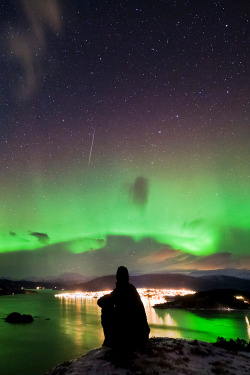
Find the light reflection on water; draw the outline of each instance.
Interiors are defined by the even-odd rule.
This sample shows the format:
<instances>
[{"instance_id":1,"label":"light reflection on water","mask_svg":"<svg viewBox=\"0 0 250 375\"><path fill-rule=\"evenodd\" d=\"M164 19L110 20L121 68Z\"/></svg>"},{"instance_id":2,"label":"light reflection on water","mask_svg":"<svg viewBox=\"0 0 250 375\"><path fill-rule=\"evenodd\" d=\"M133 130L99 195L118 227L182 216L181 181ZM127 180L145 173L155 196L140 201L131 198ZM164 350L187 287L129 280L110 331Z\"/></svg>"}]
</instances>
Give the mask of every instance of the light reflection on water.
<instances>
[{"instance_id":1,"label":"light reflection on water","mask_svg":"<svg viewBox=\"0 0 250 375\"><path fill-rule=\"evenodd\" d=\"M166 310L153 309L152 304L153 306L152 301L148 298L142 298L142 301L144 305L147 316L147 317L151 330L150 336L165 336L179 338L181 337L181 334L177 328L177 324L175 320L170 314L168 311L166 314ZM167 336L166 334L166 329L168 332Z\"/></svg>"},{"instance_id":2,"label":"light reflection on water","mask_svg":"<svg viewBox=\"0 0 250 375\"><path fill-rule=\"evenodd\" d=\"M92 339L96 336L99 336L98 344L100 346L103 340L103 334L100 321L101 319L101 313L100 309L97 305L97 299L83 299L85 300L77 299L73 300L65 299L60 299L56 302L60 304L60 311L61 315L60 324L61 330L73 340L76 347L82 348L83 343L85 340L96 341ZM94 345L94 347L98 345Z\"/></svg>"},{"instance_id":3,"label":"light reflection on water","mask_svg":"<svg viewBox=\"0 0 250 375\"><path fill-rule=\"evenodd\" d=\"M249 320L247 316L245 316L246 323L247 327L247 331L249 340L250 340L250 327Z\"/></svg>"},{"instance_id":4,"label":"light reflection on water","mask_svg":"<svg viewBox=\"0 0 250 375\"><path fill-rule=\"evenodd\" d=\"M206 341L215 341L219 335L228 338L235 338L239 337L249 341L250 335L249 321L247 316L244 316L244 312L236 311L192 311L173 309L157 309L153 308L154 302L151 298L142 297L142 301L144 305L151 331L150 336L160 336L176 338L194 339L194 338ZM62 308L67 310L69 306L75 311L75 327L72 329L72 322L67 324L63 327L66 333L74 336L76 344L81 343L81 339L84 334L84 327L82 323L83 316L89 317L93 314L100 317L100 308L97 307L97 298L60 298L59 300ZM103 335L101 330L100 335Z\"/></svg>"},{"instance_id":5,"label":"light reflection on water","mask_svg":"<svg viewBox=\"0 0 250 375\"><path fill-rule=\"evenodd\" d=\"M69 300L68 302L67 300L63 301L61 299L60 303L61 305L62 319L60 319L60 324L61 328L65 333L67 335L71 337L74 337L75 344L77 345L81 345L82 341L82 337L84 333L84 327L82 322L82 318L84 307L80 300L75 301L74 305L73 307ZM74 311L75 309L75 313L73 313Z\"/></svg>"},{"instance_id":6,"label":"light reflection on water","mask_svg":"<svg viewBox=\"0 0 250 375\"><path fill-rule=\"evenodd\" d=\"M228 338L235 338L239 337L249 341L250 337L249 319L243 312L237 311L192 311L173 309L157 309L153 308L154 302L149 298L143 297L142 301L144 305L151 331L150 336L160 336L178 338L193 339L195 338L206 341L215 341L219 335ZM62 311L69 311L70 317L74 312L75 321L72 326L72 319L65 320L61 327L64 329L65 333L74 336L75 344L81 344L87 325L83 325L83 320L93 315L100 319L100 309L97 305L97 298L67 299L59 299ZM104 333L99 329L99 333L102 338Z\"/></svg>"},{"instance_id":7,"label":"light reflection on water","mask_svg":"<svg viewBox=\"0 0 250 375\"><path fill-rule=\"evenodd\" d=\"M4 296L0 297L0 317L6 317L10 312L17 311L23 314L30 314L34 316L40 316L32 324L19 326L7 324L0 319L0 375L43 375L50 368L61 362L77 357L93 348L101 346L103 339L103 335L100 318L101 310L97 305L97 299L68 300L55 298L53 291L45 290L33 295L24 295ZM159 310L152 308L150 299L142 298L151 330L151 336L156 336L195 339L213 342L219 336L236 339L238 337L246 340L250 339L250 311L202 311L198 312L179 310Z\"/></svg>"}]
</instances>

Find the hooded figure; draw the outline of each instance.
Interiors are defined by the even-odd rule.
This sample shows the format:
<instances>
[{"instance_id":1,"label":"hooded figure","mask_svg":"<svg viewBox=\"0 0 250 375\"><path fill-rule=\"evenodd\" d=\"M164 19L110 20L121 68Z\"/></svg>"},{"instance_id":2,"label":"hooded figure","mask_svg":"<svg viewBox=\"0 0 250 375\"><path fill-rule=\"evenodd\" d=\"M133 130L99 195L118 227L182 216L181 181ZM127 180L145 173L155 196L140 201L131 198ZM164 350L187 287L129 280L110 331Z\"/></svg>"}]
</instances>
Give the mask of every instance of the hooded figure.
<instances>
[{"instance_id":1,"label":"hooded figure","mask_svg":"<svg viewBox=\"0 0 250 375\"><path fill-rule=\"evenodd\" d=\"M116 288L111 293L100 298L97 303L102 309L102 322L105 338L103 345L127 350L131 349L144 347L148 339L150 330L147 321L146 315L143 304L135 287L129 283L129 274L127 268L121 265L116 272Z\"/></svg>"}]
</instances>

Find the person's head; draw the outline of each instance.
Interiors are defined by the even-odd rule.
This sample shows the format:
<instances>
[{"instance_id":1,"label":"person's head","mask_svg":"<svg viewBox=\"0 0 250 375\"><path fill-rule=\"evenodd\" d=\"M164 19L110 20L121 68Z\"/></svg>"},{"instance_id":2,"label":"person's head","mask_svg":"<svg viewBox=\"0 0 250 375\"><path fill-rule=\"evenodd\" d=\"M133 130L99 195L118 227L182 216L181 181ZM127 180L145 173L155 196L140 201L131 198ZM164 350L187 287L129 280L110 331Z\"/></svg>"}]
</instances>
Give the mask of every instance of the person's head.
<instances>
[{"instance_id":1,"label":"person's head","mask_svg":"<svg viewBox=\"0 0 250 375\"><path fill-rule=\"evenodd\" d=\"M129 281L129 276L128 269L126 267L122 266L118 267L116 275L117 282L120 284L123 283L128 283Z\"/></svg>"}]
</instances>

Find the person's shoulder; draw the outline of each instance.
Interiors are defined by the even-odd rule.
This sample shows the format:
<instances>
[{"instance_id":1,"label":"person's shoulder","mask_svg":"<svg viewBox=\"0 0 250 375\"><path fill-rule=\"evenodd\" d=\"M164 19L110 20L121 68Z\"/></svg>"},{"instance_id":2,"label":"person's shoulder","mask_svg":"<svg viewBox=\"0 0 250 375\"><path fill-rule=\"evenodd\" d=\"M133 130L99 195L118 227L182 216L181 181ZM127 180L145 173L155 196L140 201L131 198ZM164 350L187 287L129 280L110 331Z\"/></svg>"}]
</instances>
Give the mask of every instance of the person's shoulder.
<instances>
[{"instance_id":1,"label":"person's shoulder","mask_svg":"<svg viewBox=\"0 0 250 375\"><path fill-rule=\"evenodd\" d=\"M134 285L130 283L128 283L129 287L132 289L136 289Z\"/></svg>"},{"instance_id":2,"label":"person's shoulder","mask_svg":"<svg viewBox=\"0 0 250 375\"><path fill-rule=\"evenodd\" d=\"M133 284L129 283L128 282L128 286L131 292L138 293L136 288Z\"/></svg>"}]
</instances>

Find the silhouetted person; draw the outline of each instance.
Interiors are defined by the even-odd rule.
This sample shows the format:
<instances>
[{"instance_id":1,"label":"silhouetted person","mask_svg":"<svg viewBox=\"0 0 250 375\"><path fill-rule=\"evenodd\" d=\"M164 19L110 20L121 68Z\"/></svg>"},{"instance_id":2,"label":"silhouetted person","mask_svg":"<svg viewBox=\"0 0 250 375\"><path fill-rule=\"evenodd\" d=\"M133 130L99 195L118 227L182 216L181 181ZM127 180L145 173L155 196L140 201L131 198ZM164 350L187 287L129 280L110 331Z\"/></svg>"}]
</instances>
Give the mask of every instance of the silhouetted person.
<instances>
[{"instance_id":1,"label":"silhouetted person","mask_svg":"<svg viewBox=\"0 0 250 375\"><path fill-rule=\"evenodd\" d=\"M97 303L102 309L102 322L105 338L103 345L112 347L118 349L129 350L144 347L148 339L150 330L148 324L143 304L135 287L129 283L129 275L126 267L122 266L118 268L116 275L116 288L111 293L100 298Z\"/></svg>"}]
</instances>

